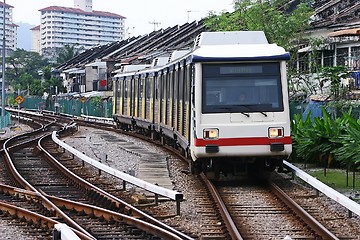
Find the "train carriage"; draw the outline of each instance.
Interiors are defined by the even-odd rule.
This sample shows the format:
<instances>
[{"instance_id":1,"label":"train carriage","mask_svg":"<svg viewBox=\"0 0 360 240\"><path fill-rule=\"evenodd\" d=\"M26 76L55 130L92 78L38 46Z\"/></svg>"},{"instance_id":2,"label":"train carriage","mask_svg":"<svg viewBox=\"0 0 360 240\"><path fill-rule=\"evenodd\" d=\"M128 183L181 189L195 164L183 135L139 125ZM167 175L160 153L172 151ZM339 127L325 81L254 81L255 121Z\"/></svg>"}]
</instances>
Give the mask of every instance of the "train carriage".
<instances>
[{"instance_id":1,"label":"train carriage","mask_svg":"<svg viewBox=\"0 0 360 240\"><path fill-rule=\"evenodd\" d=\"M124 129L139 131L164 144L168 144L182 151L190 160L190 169L216 173L214 175L244 172L255 172L261 174L272 171L282 164L282 160L290 155L292 149L291 142L286 70L286 62L290 55L282 48L274 44L269 44L263 32L255 31L241 31L237 32L204 32L196 40L193 50L175 52L165 65L156 65L130 72L121 72L114 76L114 118L118 126Z\"/></svg>"}]
</instances>

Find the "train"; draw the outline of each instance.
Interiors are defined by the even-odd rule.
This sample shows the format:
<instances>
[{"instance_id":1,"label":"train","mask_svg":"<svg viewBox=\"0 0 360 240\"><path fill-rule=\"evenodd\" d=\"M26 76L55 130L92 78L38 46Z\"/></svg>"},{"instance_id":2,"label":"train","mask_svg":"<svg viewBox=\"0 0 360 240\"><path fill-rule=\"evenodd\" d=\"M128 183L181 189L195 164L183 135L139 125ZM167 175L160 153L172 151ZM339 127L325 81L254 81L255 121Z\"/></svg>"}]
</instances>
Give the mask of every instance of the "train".
<instances>
[{"instance_id":1,"label":"train","mask_svg":"<svg viewBox=\"0 0 360 240\"><path fill-rule=\"evenodd\" d=\"M211 178L218 179L223 176L235 176L245 174L259 176L265 176L282 166L282 161L290 156L292 149L286 65L291 55L277 44L270 44L263 31L230 31L226 32L202 32L194 41L192 48L176 50L167 55L160 55L148 64L124 65L113 77L113 118L117 127L127 131L135 131L160 143L172 147L188 159L190 173L204 172Z\"/></svg>"}]
</instances>

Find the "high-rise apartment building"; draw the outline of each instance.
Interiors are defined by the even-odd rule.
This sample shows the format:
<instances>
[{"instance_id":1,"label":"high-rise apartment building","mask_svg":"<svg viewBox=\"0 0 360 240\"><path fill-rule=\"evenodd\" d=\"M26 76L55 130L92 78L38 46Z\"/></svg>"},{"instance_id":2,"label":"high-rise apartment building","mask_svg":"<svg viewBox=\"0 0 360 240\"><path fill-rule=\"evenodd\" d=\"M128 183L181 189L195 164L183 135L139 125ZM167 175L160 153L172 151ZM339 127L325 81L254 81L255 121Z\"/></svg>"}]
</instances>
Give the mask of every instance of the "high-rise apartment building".
<instances>
[{"instance_id":1,"label":"high-rise apartment building","mask_svg":"<svg viewBox=\"0 0 360 240\"><path fill-rule=\"evenodd\" d=\"M88 49L98 45L108 44L109 43L122 40L124 37L124 23L125 17L112 13L100 11L94 11L92 8L92 0L74 0L74 8L56 6L52 6L38 10L41 12L40 37L40 52L44 55L51 56L56 53L57 49L62 48L66 45L72 45L78 48Z\"/></svg>"},{"instance_id":2,"label":"high-rise apartment building","mask_svg":"<svg viewBox=\"0 0 360 240\"><path fill-rule=\"evenodd\" d=\"M12 12L13 6L0 2L0 39L2 40L4 35L3 36L4 30L4 8L5 10L5 37L6 55L8 55L10 51L16 50L17 46L17 29L18 25L14 24L13 21L13 14ZM3 45L3 41L1 41L0 42L0 53L2 54Z\"/></svg>"}]
</instances>

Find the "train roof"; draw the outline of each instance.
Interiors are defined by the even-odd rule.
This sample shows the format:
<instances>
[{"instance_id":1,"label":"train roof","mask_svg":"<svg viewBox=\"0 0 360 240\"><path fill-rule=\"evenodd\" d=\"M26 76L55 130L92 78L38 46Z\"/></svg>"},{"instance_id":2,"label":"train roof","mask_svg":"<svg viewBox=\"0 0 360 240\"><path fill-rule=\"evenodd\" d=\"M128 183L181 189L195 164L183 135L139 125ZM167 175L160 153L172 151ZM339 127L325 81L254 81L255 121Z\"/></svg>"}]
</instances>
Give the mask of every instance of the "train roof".
<instances>
[{"instance_id":1,"label":"train roof","mask_svg":"<svg viewBox=\"0 0 360 240\"><path fill-rule=\"evenodd\" d=\"M223 61L230 60L228 61L259 60L287 60L291 57L283 48L278 46L275 44L269 44L264 32L260 31L232 31L230 32L203 32L197 37L195 45L195 51L192 53L190 61L195 62L204 62Z\"/></svg>"},{"instance_id":2,"label":"train roof","mask_svg":"<svg viewBox=\"0 0 360 240\"><path fill-rule=\"evenodd\" d=\"M268 41L263 31L226 31L222 32L203 32L196 37L195 47L211 45L217 45L252 44L268 44Z\"/></svg>"},{"instance_id":3,"label":"train roof","mask_svg":"<svg viewBox=\"0 0 360 240\"><path fill-rule=\"evenodd\" d=\"M195 62L205 62L228 61L255 61L288 60L290 59L290 54L284 50L284 48L280 47L275 44L235 44L233 45L212 45L202 46L194 51L191 55L188 61Z\"/></svg>"}]
</instances>

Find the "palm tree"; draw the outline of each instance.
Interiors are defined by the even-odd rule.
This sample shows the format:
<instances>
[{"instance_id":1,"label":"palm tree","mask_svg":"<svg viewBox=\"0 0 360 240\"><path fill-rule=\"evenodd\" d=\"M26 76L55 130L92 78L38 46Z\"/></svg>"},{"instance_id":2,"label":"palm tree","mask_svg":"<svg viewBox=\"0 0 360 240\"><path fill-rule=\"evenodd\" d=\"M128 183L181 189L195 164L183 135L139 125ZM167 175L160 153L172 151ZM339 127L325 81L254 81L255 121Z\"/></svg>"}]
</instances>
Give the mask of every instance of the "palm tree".
<instances>
[{"instance_id":1,"label":"palm tree","mask_svg":"<svg viewBox=\"0 0 360 240\"><path fill-rule=\"evenodd\" d=\"M80 53L82 50L82 48L76 48L75 45L65 45L63 48L59 49L57 57L57 64L61 64L64 63L80 54Z\"/></svg>"}]
</instances>

